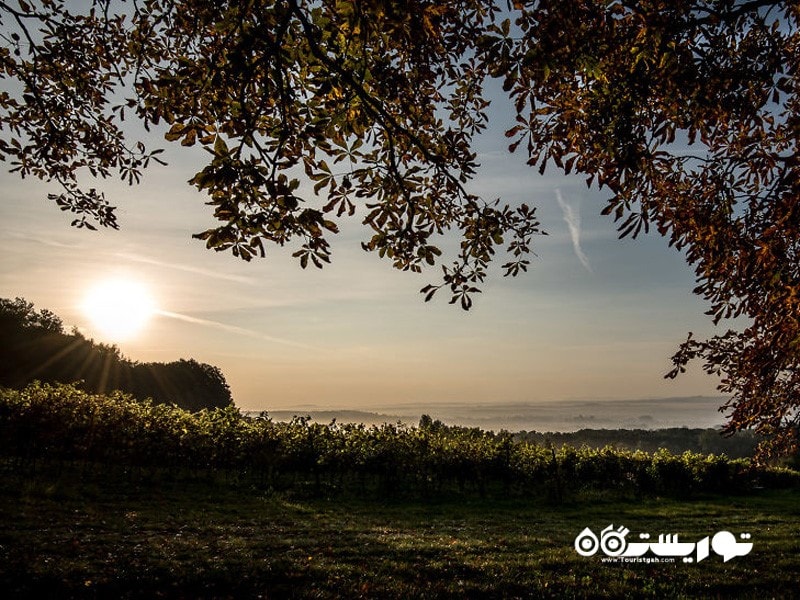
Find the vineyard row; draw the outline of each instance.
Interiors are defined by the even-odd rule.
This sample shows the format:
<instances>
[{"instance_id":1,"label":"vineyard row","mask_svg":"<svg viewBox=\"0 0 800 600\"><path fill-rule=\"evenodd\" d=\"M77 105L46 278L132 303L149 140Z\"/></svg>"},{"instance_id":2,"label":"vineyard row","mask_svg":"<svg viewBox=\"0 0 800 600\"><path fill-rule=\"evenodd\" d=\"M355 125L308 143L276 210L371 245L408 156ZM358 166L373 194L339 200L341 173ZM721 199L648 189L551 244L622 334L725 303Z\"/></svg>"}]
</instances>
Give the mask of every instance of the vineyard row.
<instances>
[{"instance_id":1,"label":"vineyard row","mask_svg":"<svg viewBox=\"0 0 800 600\"><path fill-rule=\"evenodd\" d=\"M800 473L788 469L757 466L746 459L730 459L723 455L635 451L547 446L517 439L507 432L493 433L474 428L431 426L320 424L303 417L277 423L266 416L246 417L233 407L191 412L169 405L138 401L122 393L90 394L70 385L32 384L22 390L0 389L0 453L7 468L26 473L48 464L78 463L96 469L112 468L138 472L221 474L279 490L301 485L311 489L359 493L428 494L449 490L480 493L525 494L548 493L560 498L582 490L608 490L629 494L686 496L698 492L730 492L762 487L780 487L800 484Z\"/></svg>"}]
</instances>

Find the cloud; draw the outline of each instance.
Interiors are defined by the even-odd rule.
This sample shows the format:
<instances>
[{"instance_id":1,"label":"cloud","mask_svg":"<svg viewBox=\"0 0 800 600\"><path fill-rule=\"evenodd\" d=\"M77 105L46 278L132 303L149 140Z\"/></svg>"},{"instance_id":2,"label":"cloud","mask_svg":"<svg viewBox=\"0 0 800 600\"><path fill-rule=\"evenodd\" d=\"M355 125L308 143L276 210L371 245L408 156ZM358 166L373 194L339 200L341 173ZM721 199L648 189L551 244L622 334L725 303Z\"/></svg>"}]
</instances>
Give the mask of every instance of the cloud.
<instances>
[{"instance_id":1,"label":"cloud","mask_svg":"<svg viewBox=\"0 0 800 600\"><path fill-rule=\"evenodd\" d=\"M321 350L320 348L282 338L271 336L249 329L211 320L203 319L173 312L158 310L158 315L190 323L213 328L235 334L263 340L308 350Z\"/></svg>"},{"instance_id":2,"label":"cloud","mask_svg":"<svg viewBox=\"0 0 800 600\"><path fill-rule=\"evenodd\" d=\"M60 249L75 249L80 248L80 244L74 243L64 243L51 238L44 237L12 230L13 229L4 229L3 232L4 237L9 238L13 238L24 241L33 242L39 245L54 247Z\"/></svg>"},{"instance_id":3,"label":"cloud","mask_svg":"<svg viewBox=\"0 0 800 600\"><path fill-rule=\"evenodd\" d=\"M245 284L254 284L254 279L249 277L226 273L209 269L171 262L162 261L136 254L130 253L116 253L117 257L130 261L162 267L181 271L206 277L230 281Z\"/></svg>"},{"instance_id":4,"label":"cloud","mask_svg":"<svg viewBox=\"0 0 800 600\"><path fill-rule=\"evenodd\" d=\"M580 240L581 230L581 222L579 209L568 204L564 199L559 188L556 188L556 197L563 214L563 218L569 229L575 254L581 263L590 274L593 271L588 258L582 249Z\"/></svg>"}]
</instances>

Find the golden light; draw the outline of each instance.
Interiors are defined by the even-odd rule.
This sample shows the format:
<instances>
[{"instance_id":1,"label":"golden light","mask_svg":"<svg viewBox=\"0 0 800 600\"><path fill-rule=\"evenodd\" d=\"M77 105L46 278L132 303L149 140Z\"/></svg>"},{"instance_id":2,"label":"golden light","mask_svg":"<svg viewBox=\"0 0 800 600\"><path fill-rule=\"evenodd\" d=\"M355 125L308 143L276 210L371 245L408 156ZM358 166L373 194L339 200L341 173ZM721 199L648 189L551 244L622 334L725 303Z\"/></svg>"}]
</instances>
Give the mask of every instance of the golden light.
<instances>
[{"instance_id":1,"label":"golden light","mask_svg":"<svg viewBox=\"0 0 800 600\"><path fill-rule=\"evenodd\" d=\"M82 305L83 311L102 336L111 341L122 341L137 336L157 310L155 303L146 287L140 283L129 279L112 279L101 282L89 290Z\"/></svg>"}]
</instances>

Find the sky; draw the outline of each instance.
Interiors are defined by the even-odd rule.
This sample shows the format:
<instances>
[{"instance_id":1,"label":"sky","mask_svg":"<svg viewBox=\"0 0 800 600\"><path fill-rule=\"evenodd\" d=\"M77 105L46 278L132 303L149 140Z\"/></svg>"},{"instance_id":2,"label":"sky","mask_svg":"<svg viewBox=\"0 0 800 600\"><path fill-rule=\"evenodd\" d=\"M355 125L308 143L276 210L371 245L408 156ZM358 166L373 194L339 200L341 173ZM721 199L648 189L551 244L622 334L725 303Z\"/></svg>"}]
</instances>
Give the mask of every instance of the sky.
<instances>
[{"instance_id":1,"label":"sky","mask_svg":"<svg viewBox=\"0 0 800 600\"><path fill-rule=\"evenodd\" d=\"M57 186L0 171L0 298L21 297L60 316L68 329L74 327L100 342L115 343L130 360L167 362L187 357L218 366L223 371L238 407L247 410L291 409L300 406L371 409L410 403L460 402L482 404L590 399L594 400L716 395L716 381L696 367L674 381L662 378L671 367L670 357L691 330L699 336L714 334L702 300L691 294L695 276L681 255L656 235L618 241L612 220L599 215L606 192L587 188L582 177L563 177L551 169L543 175L525 165L525 157L507 153L502 119L477 142L481 167L470 188L487 198L534 205L549 236L535 239L531 270L517 278L502 278L498 262L469 313L449 304L444 292L427 304L418 290L439 277L439 266L421 275L401 272L359 246L370 234L356 219L340 222L342 233L332 239L333 262L323 270L301 269L290 248L268 248L267 258L248 262L210 250L190 236L215 224L204 197L186 182L204 164L201 154L155 138L148 145L163 147L169 167L150 167L139 187L112 180L85 183L101 188L118 210L121 231L71 229L70 218L46 198ZM146 285L158 310L137 335L124 340L105 337L82 307L89 290L98 283L119 277Z\"/></svg>"}]
</instances>

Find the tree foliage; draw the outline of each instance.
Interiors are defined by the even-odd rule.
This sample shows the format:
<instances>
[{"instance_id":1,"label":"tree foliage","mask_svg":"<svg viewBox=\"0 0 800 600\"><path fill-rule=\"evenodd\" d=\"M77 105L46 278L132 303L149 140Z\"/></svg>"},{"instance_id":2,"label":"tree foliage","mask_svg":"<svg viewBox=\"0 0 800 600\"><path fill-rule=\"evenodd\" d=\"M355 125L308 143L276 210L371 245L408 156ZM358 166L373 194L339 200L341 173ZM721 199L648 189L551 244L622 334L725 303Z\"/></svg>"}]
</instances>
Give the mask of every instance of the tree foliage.
<instances>
[{"instance_id":1,"label":"tree foliage","mask_svg":"<svg viewBox=\"0 0 800 600\"><path fill-rule=\"evenodd\" d=\"M457 258L442 265L442 280L422 289L427 301L442 287L467 310L497 252L507 255L503 273L513 276L527 269L533 236L542 232L533 208L480 198L468 190L477 167L473 141L487 126L487 84L500 82L518 122L507 133L511 147L542 172L550 164L609 192L603 212L616 220L621 237L654 230L683 252L697 273L696 293L706 299L715 325L739 317L732 330L704 341L689 337L674 357L673 377L698 357L708 372L721 376L720 391L730 395L730 431L754 426L786 447L797 443L800 414L800 195L798 75L800 6L787 0L541 0L489 1L292 0L236 2L141 0L130 3L94 0L87 12L75 13L64 0L0 2L5 44L0 50L0 71L12 85L0 95L0 156L22 175L58 181L64 191L52 197L62 209L74 212L76 226L117 225L113 209L100 192L78 186L80 173L135 181L160 152L127 140L120 122L131 114L149 127L162 126L167 140L208 150L208 161L190 182L207 196L219 225L197 235L212 249L228 250L246 260L265 254L268 244L289 245L303 267L330 261L329 237L342 217L358 216L371 233L363 248L388 258L396 268L417 271L442 262L441 235L453 229L462 236ZM313 181L314 195L301 195L300 180Z\"/></svg>"},{"instance_id":2,"label":"tree foliage","mask_svg":"<svg viewBox=\"0 0 800 600\"><path fill-rule=\"evenodd\" d=\"M33 304L21 298L10 299L0 298L0 330L7 332L12 328L27 331L39 331L51 333L64 334L62 319L47 309L36 310Z\"/></svg>"},{"instance_id":3,"label":"tree foliage","mask_svg":"<svg viewBox=\"0 0 800 600\"><path fill-rule=\"evenodd\" d=\"M100 344L86 338L76 330L67 335L60 319L47 308L37 311L32 304L21 298L13 300L0 298L0 335L3 341L0 351L0 386L20 388L35 381L71 383L80 381L80 386L89 392L104 393L114 390L122 390L141 400L149 398L158 403L172 403L188 410L233 406L231 392L223 375L219 368L190 359L163 363L135 363L125 358L116 346Z\"/></svg>"}]
</instances>

